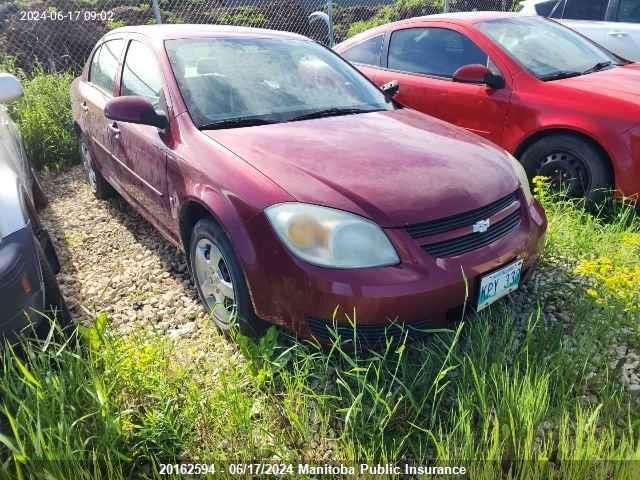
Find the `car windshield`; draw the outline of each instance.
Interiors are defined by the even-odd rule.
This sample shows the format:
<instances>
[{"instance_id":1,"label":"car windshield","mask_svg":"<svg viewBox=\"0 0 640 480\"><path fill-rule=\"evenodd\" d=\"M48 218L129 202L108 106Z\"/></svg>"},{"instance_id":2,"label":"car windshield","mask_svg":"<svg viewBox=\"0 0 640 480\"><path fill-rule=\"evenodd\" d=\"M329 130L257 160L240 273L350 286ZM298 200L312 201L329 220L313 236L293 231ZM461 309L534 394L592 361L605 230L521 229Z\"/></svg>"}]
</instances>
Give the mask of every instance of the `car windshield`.
<instances>
[{"instance_id":1,"label":"car windshield","mask_svg":"<svg viewBox=\"0 0 640 480\"><path fill-rule=\"evenodd\" d=\"M619 63L619 59L573 31L555 22L538 17L514 17L480 22L476 26L498 44L528 70L538 78L542 80L553 80L590 73Z\"/></svg>"},{"instance_id":2,"label":"car windshield","mask_svg":"<svg viewBox=\"0 0 640 480\"><path fill-rule=\"evenodd\" d=\"M393 103L380 91L351 66L329 50L311 41L293 39L228 37L167 40L165 45L178 86L194 123L200 128L228 128L300 120L309 118L392 109Z\"/></svg>"}]
</instances>

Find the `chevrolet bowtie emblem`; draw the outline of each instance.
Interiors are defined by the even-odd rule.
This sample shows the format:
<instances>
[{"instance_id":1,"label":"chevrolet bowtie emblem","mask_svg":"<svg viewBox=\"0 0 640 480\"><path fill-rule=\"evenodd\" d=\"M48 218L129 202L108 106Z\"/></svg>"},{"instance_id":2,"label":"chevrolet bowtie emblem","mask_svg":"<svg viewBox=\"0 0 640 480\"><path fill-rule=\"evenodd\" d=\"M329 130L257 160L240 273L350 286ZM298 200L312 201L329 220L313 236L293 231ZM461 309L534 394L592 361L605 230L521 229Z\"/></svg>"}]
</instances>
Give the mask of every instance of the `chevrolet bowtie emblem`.
<instances>
[{"instance_id":1,"label":"chevrolet bowtie emblem","mask_svg":"<svg viewBox=\"0 0 640 480\"><path fill-rule=\"evenodd\" d=\"M477 222L473 225L473 232L476 233L483 233L487 231L489 229L490 225L490 219L485 219L487 220L481 220Z\"/></svg>"}]
</instances>

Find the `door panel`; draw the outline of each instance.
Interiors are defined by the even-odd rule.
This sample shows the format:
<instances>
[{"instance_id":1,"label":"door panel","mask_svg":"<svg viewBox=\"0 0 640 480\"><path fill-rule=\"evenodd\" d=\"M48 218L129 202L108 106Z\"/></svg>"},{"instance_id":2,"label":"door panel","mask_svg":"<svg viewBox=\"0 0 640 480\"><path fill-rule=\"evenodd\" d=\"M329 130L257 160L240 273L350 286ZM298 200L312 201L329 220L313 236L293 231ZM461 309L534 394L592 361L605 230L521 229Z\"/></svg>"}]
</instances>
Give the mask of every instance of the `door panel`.
<instances>
[{"instance_id":1,"label":"door panel","mask_svg":"<svg viewBox=\"0 0 640 480\"><path fill-rule=\"evenodd\" d=\"M167 194L166 175L168 147L164 140L167 136L155 127L128 123L111 121L109 125L110 133L114 147L114 154L126 170L124 187L131 200L159 227L164 230L169 230L172 222ZM153 51L140 41L132 40L127 49L121 75L120 95L133 95L144 96L159 110L167 112L162 86L162 77Z\"/></svg>"},{"instance_id":2,"label":"door panel","mask_svg":"<svg viewBox=\"0 0 640 480\"><path fill-rule=\"evenodd\" d=\"M640 24L630 23L606 22L586 22L566 20L562 23L584 35L595 42L600 44L616 54L633 61L640 61Z\"/></svg>"},{"instance_id":3,"label":"door panel","mask_svg":"<svg viewBox=\"0 0 640 480\"><path fill-rule=\"evenodd\" d=\"M507 88L496 90L491 89L484 85L465 84L450 81L448 86L448 90L440 116L444 120L465 128L498 144L502 143L504 129L507 113L510 107L511 91Z\"/></svg>"},{"instance_id":4,"label":"door panel","mask_svg":"<svg viewBox=\"0 0 640 480\"><path fill-rule=\"evenodd\" d=\"M132 124L121 122L110 122L110 128L114 150L114 154L126 170L124 187L129 197L152 217L164 225L167 221L168 203L166 196L166 147L161 139L157 128L149 126Z\"/></svg>"},{"instance_id":5,"label":"door panel","mask_svg":"<svg viewBox=\"0 0 640 480\"><path fill-rule=\"evenodd\" d=\"M80 113L83 118L83 128L89 139L92 156L95 166L108 181L117 188L121 188L120 178L122 173L112 156L113 147L111 141L112 140L107 127L108 123L104 113L104 108L106 104L112 97L115 79L120 62L124 43L124 39L114 39L106 42L96 50L91 64L87 83L83 81L79 83Z\"/></svg>"},{"instance_id":6,"label":"door panel","mask_svg":"<svg viewBox=\"0 0 640 480\"><path fill-rule=\"evenodd\" d=\"M442 108L447 92L443 85L441 80L415 74L386 70L376 72L375 82L380 86L390 81L395 80L399 82L400 88L398 93L395 98L399 103L406 106L436 117L440 117L442 113Z\"/></svg>"},{"instance_id":7,"label":"door panel","mask_svg":"<svg viewBox=\"0 0 640 480\"><path fill-rule=\"evenodd\" d=\"M496 69L485 53L463 33L449 26L445 27L435 26L398 30L392 34L389 42L387 60L388 70L378 75L378 81L382 83L396 78L400 84L398 99L403 104L468 129L487 138L496 143L501 143L504 124L508 112L511 93L509 89L492 90L483 85L457 83L452 81L453 74L462 66L472 64L484 64Z\"/></svg>"}]
</instances>

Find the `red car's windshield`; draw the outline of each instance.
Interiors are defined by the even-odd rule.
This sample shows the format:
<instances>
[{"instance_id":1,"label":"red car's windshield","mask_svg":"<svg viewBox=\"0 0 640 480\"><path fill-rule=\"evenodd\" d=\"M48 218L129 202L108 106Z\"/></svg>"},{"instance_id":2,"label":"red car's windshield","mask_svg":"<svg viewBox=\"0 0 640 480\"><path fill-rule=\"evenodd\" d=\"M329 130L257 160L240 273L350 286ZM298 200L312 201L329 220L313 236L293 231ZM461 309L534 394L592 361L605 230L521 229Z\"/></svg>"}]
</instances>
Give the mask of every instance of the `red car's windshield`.
<instances>
[{"instance_id":1,"label":"red car's windshield","mask_svg":"<svg viewBox=\"0 0 640 480\"><path fill-rule=\"evenodd\" d=\"M596 67L603 68L618 63L620 59L569 29L552 21L536 17L523 17L492 20L478 23L477 27L519 62L523 66L538 78L542 80L552 80L589 73Z\"/></svg>"},{"instance_id":2,"label":"red car's windshield","mask_svg":"<svg viewBox=\"0 0 640 480\"><path fill-rule=\"evenodd\" d=\"M392 103L379 90L348 64L330 51L310 41L290 39L258 38L197 38L165 41L165 45L176 80L193 121L199 128L226 128L243 125L280 122L325 115L364 112L393 108Z\"/></svg>"}]
</instances>

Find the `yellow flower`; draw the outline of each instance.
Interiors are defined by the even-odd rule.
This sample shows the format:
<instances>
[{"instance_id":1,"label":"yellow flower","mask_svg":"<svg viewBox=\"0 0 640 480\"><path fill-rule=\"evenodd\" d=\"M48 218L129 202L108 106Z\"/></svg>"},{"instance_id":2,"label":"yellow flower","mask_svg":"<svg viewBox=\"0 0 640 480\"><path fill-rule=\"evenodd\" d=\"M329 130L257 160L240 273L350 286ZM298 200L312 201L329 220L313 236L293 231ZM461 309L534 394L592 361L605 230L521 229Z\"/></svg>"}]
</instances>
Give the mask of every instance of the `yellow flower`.
<instances>
[{"instance_id":1,"label":"yellow flower","mask_svg":"<svg viewBox=\"0 0 640 480\"><path fill-rule=\"evenodd\" d=\"M593 287L586 290L586 294L600 304L605 305L611 302L622 306L625 311L640 311L640 265L632 266L624 265L614 262L610 257L601 257L596 259L583 261L576 266L575 273L593 280Z\"/></svg>"}]
</instances>

